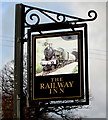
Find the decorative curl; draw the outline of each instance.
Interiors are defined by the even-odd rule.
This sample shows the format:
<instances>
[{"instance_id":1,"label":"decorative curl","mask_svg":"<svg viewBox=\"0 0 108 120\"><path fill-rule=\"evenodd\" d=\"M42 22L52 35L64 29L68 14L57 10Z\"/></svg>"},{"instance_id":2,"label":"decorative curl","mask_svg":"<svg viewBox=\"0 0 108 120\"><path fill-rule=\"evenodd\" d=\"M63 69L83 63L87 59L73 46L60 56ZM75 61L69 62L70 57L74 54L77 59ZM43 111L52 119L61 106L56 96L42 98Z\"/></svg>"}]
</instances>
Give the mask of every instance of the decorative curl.
<instances>
[{"instance_id":1,"label":"decorative curl","mask_svg":"<svg viewBox=\"0 0 108 120\"><path fill-rule=\"evenodd\" d=\"M45 15L45 17L49 18L51 20L56 23L59 22L67 22L65 21L70 22L72 22L76 24L78 22L92 21L96 19L97 18L97 14L94 10L90 10L88 13L88 16L91 18L85 19L81 18L72 16L59 13L51 11L38 8L29 7L29 8L30 9L26 10L25 15L25 21L26 25L25 26L27 27L35 25L38 25L40 23L40 19L41 15L40 17L38 13L35 12L39 12L44 15ZM55 15L56 17L56 18L52 16ZM69 21L68 19L69 17Z\"/></svg>"},{"instance_id":2,"label":"decorative curl","mask_svg":"<svg viewBox=\"0 0 108 120\"><path fill-rule=\"evenodd\" d=\"M37 17L37 22L34 24L38 24L40 21L40 19L38 15L36 14L31 14L30 17L31 20L34 20L33 17Z\"/></svg>"},{"instance_id":3,"label":"decorative curl","mask_svg":"<svg viewBox=\"0 0 108 120\"><path fill-rule=\"evenodd\" d=\"M61 22L65 22L65 18L66 19L64 15L58 14L57 15L57 20ZM62 16L62 20L61 18Z\"/></svg>"},{"instance_id":4,"label":"decorative curl","mask_svg":"<svg viewBox=\"0 0 108 120\"><path fill-rule=\"evenodd\" d=\"M31 11L35 12L34 11L30 9L28 10L27 10L25 14L26 17L25 21L26 19L25 23L29 26L35 25L39 24L40 20L40 18L36 13L32 13ZM31 13L30 14L30 12L31 12ZM30 20L30 21L29 22L29 20Z\"/></svg>"},{"instance_id":5,"label":"decorative curl","mask_svg":"<svg viewBox=\"0 0 108 120\"><path fill-rule=\"evenodd\" d=\"M90 10L88 13L89 18L90 17L93 17L93 18L89 20L95 20L97 18L97 14L94 10ZM94 14L94 17L93 16L92 14Z\"/></svg>"}]
</instances>

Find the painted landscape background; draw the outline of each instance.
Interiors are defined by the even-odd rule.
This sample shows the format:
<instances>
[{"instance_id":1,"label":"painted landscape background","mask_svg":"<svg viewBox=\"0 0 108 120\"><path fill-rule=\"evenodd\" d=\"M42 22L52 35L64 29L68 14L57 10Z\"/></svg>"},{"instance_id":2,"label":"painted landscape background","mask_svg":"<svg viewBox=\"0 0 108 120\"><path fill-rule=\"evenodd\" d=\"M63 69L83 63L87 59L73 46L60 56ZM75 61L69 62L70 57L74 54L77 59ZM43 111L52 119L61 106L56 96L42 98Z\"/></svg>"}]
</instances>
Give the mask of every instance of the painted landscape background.
<instances>
[{"instance_id":1,"label":"painted landscape background","mask_svg":"<svg viewBox=\"0 0 108 120\"><path fill-rule=\"evenodd\" d=\"M42 71L43 68L42 65L40 65L41 60L44 59L44 50L50 42L50 45L51 43L53 49L62 48L66 51L70 53L71 55L73 50L77 50L78 48L78 42L77 38L76 40L65 40L61 37L52 37L50 38L44 38L36 39L36 71L37 73ZM76 62L74 66L72 64L69 69L71 69L71 73L77 73L78 71L78 62ZM62 74L65 74L70 73L67 69L63 69L60 73L62 72ZM60 72L56 73L56 74L60 74L58 73ZM71 67L72 66L74 67Z\"/></svg>"}]
</instances>

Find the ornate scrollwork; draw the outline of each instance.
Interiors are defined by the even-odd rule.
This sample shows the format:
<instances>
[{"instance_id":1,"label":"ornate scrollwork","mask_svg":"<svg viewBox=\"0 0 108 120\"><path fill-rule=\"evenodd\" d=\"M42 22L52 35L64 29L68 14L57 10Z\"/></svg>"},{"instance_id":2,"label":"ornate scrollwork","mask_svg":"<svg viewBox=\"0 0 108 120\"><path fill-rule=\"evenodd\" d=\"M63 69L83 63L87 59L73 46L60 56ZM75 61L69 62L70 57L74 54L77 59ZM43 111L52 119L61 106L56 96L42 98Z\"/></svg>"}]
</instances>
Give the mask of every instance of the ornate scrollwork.
<instances>
[{"instance_id":1,"label":"ornate scrollwork","mask_svg":"<svg viewBox=\"0 0 108 120\"><path fill-rule=\"evenodd\" d=\"M26 28L27 26L38 25L40 21L40 18L38 14L34 13L36 11L34 11L30 9L28 9L25 14L25 20ZM33 11L33 12L32 13L32 11ZM31 12L31 13L30 14L30 12Z\"/></svg>"},{"instance_id":2,"label":"ornate scrollwork","mask_svg":"<svg viewBox=\"0 0 108 120\"><path fill-rule=\"evenodd\" d=\"M25 8L29 8L28 9L25 13L25 19L26 17L25 21L26 25L24 26L26 27L34 25L38 25L40 23L40 19L41 15L39 14L37 14L37 12L41 13L43 15L47 18L56 23L59 22L66 22L75 23L76 24L78 22L92 21L96 19L97 18L97 14L94 10L90 10L88 13L88 16L91 18L87 19L77 17L64 14L56 12L51 11L38 8L27 6L25 4ZM33 22L31 23L29 22L27 17L28 15L31 11L35 11L33 13L32 12L30 16L29 14L29 19ZM37 17L37 21L36 19Z\"/></svg>"},{"instance_id":3,"label":"ornate scrollwork","mask_svg":"<svg viewBox=\"0 0 108 120\"><path fill-rule=\"evenodd\" d=\"M65 22L66 19L64 15L58 14L57 15L57 20L60 22ZM61 19L61 17L62 17L62 18Z\"/></svg>"},{"instance_id":4,"label":"ornate scrollwork","mask_svg":"<svg viewBox=\"0 0 108 120\"><path fill-rule=\"evenodd\" d=\"M82 22L91 21L95 20L97 18L97 14L94 10L90 10L88 13L88 17L89 15L90 19L85 19L71 16L67 16L73 19L72 21L68 21L68 22L73 23L75 22L75 24L78 22Z\"/></svg>"},{"instance_id":5,"label":"ornate scrollwork","mask_svg":"<svg viewBox=\"0 0 108 120\"><path fill-rule=\"evenodd\" d=\"M56 14L51 12L51 13L50 12L51 11L46 12L48 11L37 9L39 10L33 9L28 9L25 13L25 19L26 27L34 25L38 25L40 22L40 17L37 13L37 11L44 15L46 16L44 17L46 17L53 21L54 22L65 22L66 18L65 15L59 14L58 13ZM51 16L50 14L49 16L49 12L51 14L53 15ZM53 14L54 15L56 16L54 18ZM33 10L33 14L32 12Z\"/></svg>"},{"instance_id":6,"label":"ornate scrollwork","mask_svg":"<svg viewBox=\"0 0 108 120\"><path fill-rule=\"evenodd\" d=\"M90 10L88 13L88 16L91 17L92 17L92 14L94 14L94 17L91 19L88 20L95 20L97 18L97 14L94 10Z\"/></svg>"}]
</instances>

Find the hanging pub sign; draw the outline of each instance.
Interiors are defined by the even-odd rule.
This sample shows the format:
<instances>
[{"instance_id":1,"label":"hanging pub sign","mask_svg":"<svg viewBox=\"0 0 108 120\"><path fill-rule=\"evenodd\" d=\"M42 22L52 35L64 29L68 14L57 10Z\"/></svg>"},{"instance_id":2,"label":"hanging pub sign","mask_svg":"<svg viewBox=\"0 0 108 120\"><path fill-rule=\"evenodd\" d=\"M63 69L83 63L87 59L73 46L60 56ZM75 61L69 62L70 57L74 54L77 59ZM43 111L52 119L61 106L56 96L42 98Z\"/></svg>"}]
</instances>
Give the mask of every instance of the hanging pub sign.
<instances>
[{"instance_id":1,"label":"hanging pub sign","mask_svg":"<svg viewBox=\"0 0 108 120\"><path fill-rule=\"evenodd\" d=\"M31 6L20 4L16 4L15 27L15 66L14 77L15 81L14 88L14 102L15 100L14 118L22 118L23 114L23 99L24 101L23 90L26 88L23 74L24 68L23 60L24 52L24 43L27 43L27 91L26 98L27 106L32 105L36 107L45 107L61 106L84 105L89 105L89 95L88 72L88 37L87 26L86 22L94 21L97 17L97 13L93 10L88 11L88 18L82 18L69 15L53 11L43 9ZM37 105L38 102L38 106Z\"/></svg>"},{"instance_id":2,"label":"hanging pub sign","mask_svg":"<svg viewBox=\"0 0 108 120\"><path fill-rule=\"evenodd\" d=\"M58 99L65 99L82 98L84 97L83 74L83 49L82 31L77 31L73 32L66 32L52 33L41 35L32 35L33 59L33 100Z\"/></svg>"},{"instance_id":3,"label":"hanging pub sign","mask_svg":"<svg viewBox=\"0 0 108 120\"><path fill-rule=\"evenodd\" d=\"M85 86L85 78L84 76L86 67L84 67L86 63L85 60L85 43L85 37L83 37L83 35L85 36L83 30L69 30L67 29L63 31L61 31L61 27L57 32L57 30L52 32L48 30L47 31L40 34L36 33L33 32L34 30L31 33L30 45L31 51L30 50L31 58L31 63L30 63L32 67L31 74L32 74L31 87L30 96L31 94L32 101L53 100L80 99L84 99L85 89L88 90ZM50 25L42 25L45 27L38 27L38 29L41 28L44 30L46 29L44 28ZM54 25L57 27L53 28L54 29L59 28L57 24ZM62 28L68 28L64 25L65 27ZM75 26L78 27L80 26ZM86 81L88 80L87 78Z\"/></svg>"}]
</instances>

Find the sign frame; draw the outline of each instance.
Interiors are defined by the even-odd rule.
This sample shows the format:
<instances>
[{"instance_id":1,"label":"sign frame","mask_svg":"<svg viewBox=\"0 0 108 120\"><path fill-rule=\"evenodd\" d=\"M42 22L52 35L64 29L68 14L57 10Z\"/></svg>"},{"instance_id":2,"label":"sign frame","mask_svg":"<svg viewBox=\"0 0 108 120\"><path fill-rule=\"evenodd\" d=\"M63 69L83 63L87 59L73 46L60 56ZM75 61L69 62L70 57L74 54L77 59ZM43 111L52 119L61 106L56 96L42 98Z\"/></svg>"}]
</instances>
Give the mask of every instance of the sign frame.
<instances>
[{"instance_id":1,"label":"sign frame","mask_svg":"<svg viewBox=\"0 0 108 120\"><path fill-rule=\"evenodd\" d=\"M29 100L30 104L34 104L41 101L42 103L42 101L46 102L51 101L55 101L64 100L64 99L47 99L47 101L41 99L35 100L33 100L33 96L32 92L33 92L32 86L33 84L32 80L34 76L32 73L34 68L33 67L31 64L32 60L31 60L33 56L31 54L31 48L33 51L31 44L32 44L31 41L31 36L33 32L36 32L40 30L43 31L56 30L56 29L60 30L70 28L80 28L79 33L82 33L81 39L83 39L84 43L82 43L82 46L84 46L85 51L84 55L85 53L85 59L84 57L85 61L84 65L85 73L83 77L83 71L82 73L82 77L86 78L85 79L83 84L81 85L84 86L83 91L84 89L84 93L82 98L68 98L66 99L66 96L65 99L66 100L74 100L75 101L68 104L73 105L86 105L84 104L88 105L89 103L89 95L88 80L88 53L87 38L87 25L85 24L79 24L71 26L70 24L64 23L56 23L52 24L52 23L50 24L46 24L38 25L38 29L34 28L33 28L29 30L28 31L29 40L28 41L28 70L29 74L28 72L29 86ZM36 36L39 38L40 37L44 37L46 36L47 38L48 34L41 34ZM67 103L60 103L57 105L67 105ZM71 34L76 32L78 31L70 31ZM50 36L54 35L54 33L49 34ZM83 55L81 58L82 60L83 61ZM53 104L50 104L50 106L53 106ZM53 30L52 27L52 26L54 26ZM82 64L83 67L83 62L80 65ZM31 65L32 67L30 70ZM82 68L81 68L82 70L84 69ZM35 36L34 34L33 37ZM83 27L83 31L82 29ZM65 33L64 31L63 33ZM49 26L51 27L48 27Z\"/></svg>"}]
</instances>

